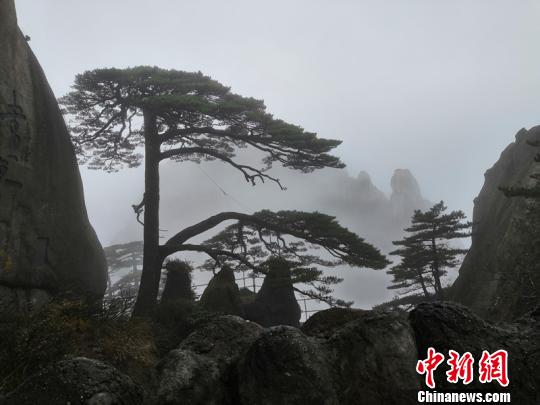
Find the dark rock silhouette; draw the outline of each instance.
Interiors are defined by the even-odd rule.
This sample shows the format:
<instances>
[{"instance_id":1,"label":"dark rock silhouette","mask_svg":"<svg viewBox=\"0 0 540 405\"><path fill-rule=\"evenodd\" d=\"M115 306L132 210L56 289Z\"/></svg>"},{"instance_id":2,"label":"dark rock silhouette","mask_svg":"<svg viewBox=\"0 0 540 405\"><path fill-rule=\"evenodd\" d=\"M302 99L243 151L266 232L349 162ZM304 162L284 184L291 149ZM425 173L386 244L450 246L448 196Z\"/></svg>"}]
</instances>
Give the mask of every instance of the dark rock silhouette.
<instances>
[{"instance_id":1,"label":"dark rock silhouette","mask_svg":"<svg viewBox=\"0 0 540 405\"><path fill-rule=\"evenodd\" d=\"M289 265L285 260L277 258L272 258L267 261L268 271L261 288L257 294L253 302L244 306L246 318L265 327L281 325L286 325L298 327L301 316L301 309L296 299L292 284L291 273Z\"/></svg>"},{"instance_id":2,"label":"dark rock silhouette","mask_svg":"<svg viewBox=\"0 0 540 405\"><path fill-rule=\"evenodd\" d=\"M165 266L167 272L167 276L164 289L161 298L161 303L163 304L178 300L194 301L194 293L192 289L192 284L191 275L192 269L186 262L176 261L169 261Z\"/></svg>"},{"instance_id":3,"label":"dark rock silhouette","mask_svg":"<svg viewBox=\"0 0 540 405\"><path fill-rule=\"evenodd\" d=\"M540 126L527 130L523 129L517 133L515 141L504 150L499 159L485 174L485 181L481 191L474 202L472 238L471 247L459 271L459 275L450 291L450 298L471 308L474 312L487 319L496 320L513 320L531 309L520 304L522 287L519 282L520 278L515 272L516 252L510 247L518 234L513 221L524 213L525 207L523 198L508 198L499 190L499 186L513 186L517 184L527 184L534 165L533 159L537 151L526 142L540 138Z\"/></svg>"},{"instance_id":4,"label":"dark rock silhouette","mask_svg":"<svg viewBox=\"0 0 540 405\"><path fill-rule=\"evenodd\" d=\"M27 304L35 305L43 302L43 293L68 292L78 295L101 297L106 287L106 263L100 244L87 218L80 175L68 132L54 96L41 68L18 27L13 0L0 0L0 285L4 287L0 292L3 297L0 301L7 301L15 289L16 297L27 297L12 303L20 309L27 309Z\"/></svg>"},{"instance_id":5,"label":"dark rock silhouette","mask_svg":"<svg viewBox=\"0 0 540 405\"><path fill-rule=\"evenodd\" d=\"M468 351L472 354L477 365L484 350L492 353L500 349L508 351L508 373L510 381L508 388L501 387L498 382L483 384L479 382L477 376L468 386L461 385L459 389L474 392L486 391L491 392L503 391L512 393L512 402L522 404L533 404L540 403L540 376L537 370L540 363L540 354L538 350L540 339L540 311L531 312L517 322L494 324L483 320L471 312L468 308L454 303L442 302L420 304L410 313L410 322L415 333L418 350L420 358L425 359L428 347L432 347L446 355L450 349L462 354ZM444 370L437 370L436 376L437 388L441 390L455 388L447 382Z\"/></svg>"},{"instance_id":6,"label":"dark rock silhouette","mask_svg":"<svg viewBox=\"0 0 540 405\"><path fill-rule=\"evenodd\" d=\"M190 405L200 404L211 405L234 405L238 404L236 364L260 334L263 329L256 324L245 321L238 317L226 315L213 318L208 322L204 323L181 343L178 349L171 351L162 361L158 367L160 378L160 382L157 395L157 403L165 405L183 404Z\"/></svg>"},{"instance_id":7,"label":"dark rock silhouette","mask_svg":"<svg viewBox=\"0 0 540 405\"><path fill-rule=\"evenodd\" d=\"M328 337L332 334L339 328L351 321L361 318L370 313L370 311L359 309L343 308L339 307L335 307L327 310L316 312L302 325L301 330L307 335L317 337Z\"/></svg>"},{"instance_id":8,"label":"dark rock silhouette","mask_svg":"<svg viewBox=\"0 0 540 405\"><path fill-rule=\"evenodd\" d=\"M322 405L335 405L339 404L333 385L328 356L322 346L315 340L304 335L296 328L285 326L276 326L268 329L253 343L240 363L238 379L239 383L240 400L241 404L260 405L276 405L280 404L301 405L305 404Z\"/></svg>"},{"instance_id":9,"label":"dark rock silhouette","mask_svg":"<svg viewBox=\"0 0 540 405\"><path fill-rule=\"evenodd\" d=\"M34 376L29 378L13 392L8 395L2 404L9 405L61 404L84 405L111 404L138 405L143 403L143 396L141 391L128 376L121 373L113 367L99 361L80 357L62 361L45 369Z\"/></svg>"},{"instance_id":10,"label":"dark rock silhouette","mask_svg":"<svg viewBox=\"0 0 540 405\"><path fill-rule=\"evenodd\" d=\"M200 303L203 308L209 311L226 314L243 316L244 312L242 306L239 293L239 289L235 281L234 271L225 265L212 279L204 291L200 299Z\"/></svg>"},{"instance_id":11,"label":"dark rock silhouette","mask_svg":"<svg viewBox=\"0 0 540 405\"><path fill-rule=\"evenodd\" d=\"M420 388L419 378L416 372L417 354L414 336L405 313L395 312L380 313L375 311L367 311L363 314L351 312L351 321L338 328L323 344L330 354L335 389L338 394L340 404L356 404L361 397L361 403L367 405L386 404L384 405L416 404L417 392Z\"/></svg>"},{"instance_id":12,"label":"dark rock silhouette","mask_svg":"<svg viewBox=\"0 0 540 405\"><path fill-rule=\"evenodd\" d=\"M362 311L351 309L328 309L311 318L303 330L288 326L265 328L236 316L226 315L205 315L196 322L188 335L171 351L163 357L156 370L156 381L145 386L144 403L140 391L130 379L112 367L94 360L76 358L56 363L24 381L18 388L0 399L1 404L67 403L80 404L117 403L121 404L254 405L309 404L338 405L399 405L416 404L418 391L425 389L424 377L415 373L417 361L426 358L427 347L433 347L448 359L448 350L454 350L461 354L469 351L474 357L474 380L468 385L446 383L447 364L443 363L435 372L436 392L510 392L514 403L535 404L540 403L540 375L536 372L540 359L538 344L540 337L540 309L531 312L514 323L493 323L482 320L465 307L451 302L421 303L409 313L402 311ZM501 349L508 351L510 385L503 389L498 383L480 384L478 380L478 365L482 351L494 352Z\"/></svg>"}]
</instances>

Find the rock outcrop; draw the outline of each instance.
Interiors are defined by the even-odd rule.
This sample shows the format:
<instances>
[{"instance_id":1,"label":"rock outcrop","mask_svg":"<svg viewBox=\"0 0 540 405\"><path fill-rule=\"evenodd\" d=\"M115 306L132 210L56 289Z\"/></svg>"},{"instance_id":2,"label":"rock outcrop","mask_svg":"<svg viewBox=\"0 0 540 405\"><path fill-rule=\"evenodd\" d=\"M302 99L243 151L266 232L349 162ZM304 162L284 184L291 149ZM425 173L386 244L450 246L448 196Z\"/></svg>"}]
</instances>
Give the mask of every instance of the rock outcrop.
<instances>
[{"instance_id":1,"label":"rock outcrop","mask_svg":"<svg viewBox=\"0 0 540 405\"><path fill-rule=\"evenodd\" d=\"M235 405L238 403L236 362L249 348L263 330L259 325L245 321L238 317L226 315L214 318L200 327L186 338L177 349L170 352L159 365L160 382L157 394L157 403L165 405L181 404L186 405Z\"/></svg>"},{"instance_id":2,"label":"rock outcrop","mask_svg":"<svg viewBox=\"0 0 540 405\"><path fill-rule=\"evenodd\" d=\"M238 380L239 384L240 400L241 404L260 405L277 405L281 404L300 405L306 404L319 405L336 405L340 403L334 389L329 358L323 346L314 339L308 337L295 328L287 326L278 326L267 329L253 344L240 362Z\"/></svg>"},{"instance_id":3,"label":"rock outcrop","mask_svg":"<svg viewBox=\"0 0 540 405\"><path fill-rule=\"evenodd\" d=\"M392 193L390 197L390 201L393 217L395 221L402 229L409 225L411 217L416 209L424 210L430 207L431 204L423 198L417 181L408 169L396 169L391 179L391 183Z\"/></svg>"},{"instance_id":4,"label":"rock outcrop","mask_svg":"<svg viewBox=\"0 0 540 405\"><path fill-rule=\"evenodd\" d=\"M423 377L416 373L417 360L425 360L427 349L432 346L448 360L450 349L462 354L469 352L474 356L473 381L469 384L447 382L448 362L441 363L435 372L436 392L511 392L513 403L540 404L540 376L537 372L540 362L540 310L533 311L515 323L491 323L483 320L461 305L449 302L421 303L410 313L402 311L365 311L346 309L321 311L300 329L288 326L265 328L236 316L224 315L201 318L189 335L164 357L157 367L156 380L151 379L142 394L129 378L114 368L98 361L80 358L62 361L46 368L24 381L13 391L0 399L0 405L44 403L100 404L219 405L338 405L416 405L418 392L427 388ZM482 384L478 380L481 355L485 349L491 353L502 349L507 351L509 361L508 372L510 383L506 388L496 382Z\"/></svg>"},{"instance_id":5,"label":"rock outcrop","mask_svg":"<svg viewBox=\"0 0 540 405\"><path fill-rule=\"evenodd\" d=\"M101 296L106 288L106 263L100 244L87 218L80 175L68 132L54 96L40 66L17 25L14 0L0 0L0 283L2 287L0 301L9 300L19 308L42 300L43 292L52 293L60 291L82 295ZM10 296L18 297L16 303Z\"/></svg>"},{"instance_id":6,"label":"rock outcrop","mask_svg":"<svg viewBox=\"0 0 540 405\"><path fill-rule=\"evenodd\" d=\"M143 394L130 378L107 364L91 359L79 357L73 359L65 360L45 369L34 376L29 378L3 400L0 404L7 405L62 404L81 405L100 405L104 404L131 405L138 405L143 403Z\"/></svg>"},{"instance_id":7,"label":"rock outcrop","mask_svg":"<svg viewBox=\"0 0 540 405\"><path fill-rule=\"evenodd\" d=\"M239 288L235 280L234 271L225 265L211 280L201 296L200 300L200 304L204 309L208 311L226 314L242 316L244 315L239 292Z\"/></svg>"},{"instance_id":8,"label":"rock outcrop","mask_svg":"<svg viewBox=\"0 0 540 405\"><path fill-rule=\"evenodd\" d=\"M497 382L483 384L479 382L476 374L474 380L468 385L458 385L460 391L486 392L509 391L512 395L512 402L520 404L535 404L540 403L540 376L537 371L540 364L540 311L532 312L515 323L505 323L495 324L487 322L475 315L467 308L453 303L444 302L440 303L426 303L418 305L410 314L410 321L416 337L416 341L420 358L425 359L428 347L432 347L447 356L450 349L462 354L469 351L475 360L475 367L478 367L478 363L484 350L493 353L498 350L506 350L508 354L508 373L510 382L508 388L504 388ZM435 377L438 390L456 390L456 384L451 384L446 381L445 368L437 371Z\"/></svg>"},{"instance_id":9,"label":"rock outcrop","mask_svg":"<svg viewBox=\"0 0 540 405\"><path fill-rule=\"evenodd\" d=\"M494 166L485 173L485 181L482 189L474 202L472 241L471 247L459 271L459 275L451 289L451 298L471 308L474 312L487 319L496 320L510 320L520 316L531 309L522 305L520 300L523 287L520 283L521 278L516 272L516 251L510 248L516 239L515 220L524 214L525 205L522 198L508 198L499 190L500 186L526 185L534 166L533 158L537 151L526 142L540 139L540 126L528 130L522 129L516 136L515 141L506 148Z\"/></svg>"},{"instance_id":10,"label":"rock outcrop","mask_svg":"<svg viewBox=\"0 0 540 405\"><path fill-rule=\"evenodd\" d=\"M406 314L395 312L381 313L370 311L365 314L339 328L325 341L325 346L330 353L336 389L339 396L339 404L354 404L360 397L363 405L375 405L379 404L396 405L416 404L416 393L420 388L418 376L415 370L417 355L414 334L408 323Z\"/></svg>"},{"instance_id":11,"label":"rock outcrop","mask_svg":"<svg viewBox=\"0 0 540 405\"><path fill-rule=\"evenodd\" d=\"M256 295L254 301L244 306L245 310L246 318L265 327L284 325L299 327L301 315L301 310L295 296L292 283L290 267L286 261L278 258L272 258L267 261L268 267L268 273L265 278L260 290Z\"/></svg>"}]
</instances>

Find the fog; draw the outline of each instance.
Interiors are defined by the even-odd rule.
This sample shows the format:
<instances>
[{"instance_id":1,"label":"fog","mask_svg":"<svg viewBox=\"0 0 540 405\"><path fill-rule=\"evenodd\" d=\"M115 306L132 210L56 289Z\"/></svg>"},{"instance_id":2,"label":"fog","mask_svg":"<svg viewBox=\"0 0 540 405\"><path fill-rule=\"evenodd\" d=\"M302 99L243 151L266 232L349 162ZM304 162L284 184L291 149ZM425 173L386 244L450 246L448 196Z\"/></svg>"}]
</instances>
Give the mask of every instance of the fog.
<instances>
[{"instance_id":1,"label":"fog","mask_svg":"<svg viewBox=\"0 0 540 405\"><path fill-rule=\"evenodd\" d=\"M168 165L162 177L162 226L170 232L224 209L250 212L264 207L317 209L337 215L343 223L377 246L388 244L402 224L397 220L388 232L382 232L384 215L355 214L354 205L360 194L350 191L358 174L364 169L390 202L390 179L395 169L409 169L417 179L424 198L430 201L444 200L451 209L462 209L471 216L473 199L482 187L484 171L490 167L520 128L536 125L540 114L540 54L535 50L540 33L540 4L534 1L460 0L442 2L429 0L347 1L300 0L295 2L216 1L128 0L81 2L62 0L17 0L19 23L43 67L57 96L66 94L76 74L97 67L121 67L145 64L205 73L231 87L235 93L264 99L270 113L326 137L344 140L336 152L348 166L343 173L296 175L276 169L289 190L282 193L274 184L251 187L232 169L221 169L210 163ZM82 169L88 214L104 246L140 238L141 228L136 222L130 205L140 201L143 187L142 169L127 169L114 175ZM388 298L384 274L364 270L361 276L349 276L339 292L364 307Z\"/></svg>"}]
</instances>

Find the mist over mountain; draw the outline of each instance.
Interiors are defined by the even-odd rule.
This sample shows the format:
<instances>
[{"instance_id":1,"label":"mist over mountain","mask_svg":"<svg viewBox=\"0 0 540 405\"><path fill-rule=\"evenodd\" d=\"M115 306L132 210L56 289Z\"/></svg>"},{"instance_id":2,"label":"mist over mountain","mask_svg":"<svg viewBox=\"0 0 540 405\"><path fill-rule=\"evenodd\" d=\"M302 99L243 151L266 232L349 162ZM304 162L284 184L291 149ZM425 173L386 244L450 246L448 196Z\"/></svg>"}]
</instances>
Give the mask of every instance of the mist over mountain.
<instances>
[{"instance_id":1,"label":"mist over mountain","mask_svg":"<svg viewBox=\"0 0 540 405\"><path fill-rule=\"evenodd\" d=\"M281 190L276 183L267 181L253 186L246 182L241 173L220 163L206 162L201 165L188 162L177 163L171 162L161 166L161 223L163 240L184 228L217 213L224 211L236 211L250 213L263 209L317 211L336 216L340 223L386 253L392 249L392 241L401 238L403 229L409 224L414 209L427 209L432 204L422 196L420 187L412 173L406 169L396 169L389 182L391 190L389 196L375 185L366 170L352 177L347 170L328 169L307 173L301 173L278 166L271 169L272 176L279 178L286 190ZM391 298L394 294L386 289L389 279L384 270L379 271L341 267L327 271L344 278L344 282L336 287L336 295L354 301L357 306L368 307ZM117 231L113 243L119 243L142 239L142 227L135 220L135 216L131 213L131 218ZM212 274L196 272L195 284L206 282ZM190 254L183 257L199 264L204 259L204 255ZM256 156L242 155L239 161L256 164ZM134 202L143 195L137 195L138 188L133 187L131 194ZM209 233L198 239L202 240L213 234Z\"/></svg>"}]
</instances>

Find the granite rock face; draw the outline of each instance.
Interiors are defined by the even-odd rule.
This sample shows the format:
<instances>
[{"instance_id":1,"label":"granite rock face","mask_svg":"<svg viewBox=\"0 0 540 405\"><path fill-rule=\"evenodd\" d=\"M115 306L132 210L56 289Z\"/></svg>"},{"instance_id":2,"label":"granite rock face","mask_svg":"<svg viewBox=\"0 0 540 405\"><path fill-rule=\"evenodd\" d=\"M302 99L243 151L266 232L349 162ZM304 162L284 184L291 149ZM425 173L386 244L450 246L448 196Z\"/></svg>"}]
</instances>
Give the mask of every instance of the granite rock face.
<instances>
[{"instance_id":1,"label":"granite rock face","mask_svg":"<svg viewBox=\"0 0 540 405\"><path fill-rule=\"evenodd\" d=\"M335 383L335 389L338 394L340 404L355 404L360 397L362 405L397 405L416 404L416 394L420 387L420 382L416 371L417 353L414 334L410 326L406 314L398 312L385 312L367 311L364 313L352 312L349 321L339 328L325 341L324 346L330 354L329 358Z\"/></svg>"},{"instance_id":2,"label":"granite rock face","mask_svg":"<svg viewBox=\"0 0 540 405\"><path fill-rule=\"evenodd\" d=\"M162 361L159 366L160 381L157 396L157 403L170 405L179 404L194 405L198 404L217 405L234 405L238 403L236 363L263 331L260 326L231 315L225 315L214 318L209 322L205 323L187 337L176 350L171 351Z\"/></svg>"},{"instance_id":3,"label":"granite rock face","mask_svg":"<svg viewBox=\"0 0 540 405\"><path fill-rule=\"evenodd\" d=\"M306 336L298 329L288 326L277 326L268 329L255 341L239 364L239 380L240 403L254 405L278 405L282 404L299 405L307 404L318 405L335 405L339 404L333 384L331 370L327 355L322 345L314 339Z\"/></svg>"},{"instance_id":4,"label":"granite rock face","mask_svg":"<svg viewBox=\"0 0 540 405\"><path fill-rule=\"evenodd\" d=\"M36 289L50 293L61 291L82 295L101 296L106 288L106 265L101 246L88 220L84 200L81 180L68 132L54 96L39 64L18 27L13 0L0 0L0 285L12 291L0 290L0 301L7 301L14 290L17 297L26 295L35 302ZM21 299L11 303L21 308ZM28 305L22 299L22 306Z\"/></svg>"},{"instance_id":5,"label":"granite rock face","mask_svg":"<svg viewBox=\"0 0 540 405\"><path fill-rule=\"evenodd\" d=\"M448 383L445 375L447 367L436 370L435 381L439 390L456 390L478 392L511 392L512 402L520 404L540 404L540 376L537 371L540 364L540 310L533 311L513 323L491 323L483 320L474 314L466 307L449 302L419 304L410 314L410 322L415 334L419 357L425 360L427 349L431 347L448 357L449 349L462 354L469 351L475 360L474 366L476 371L484 349L491 354L499 350L506 350L508 354L508 369L509 385L505 388L495 381L490 383L480 383L476 375L469 385L459 385Z\"/></svg>"},{"instance_id":6,"label":"granite rock face","mask_svg":"<svg viewBox=\"0 0 540 405\"><path fill-rule=\"evenodd\" d=\"M519 275L515 273L516 251L511 248L517 236L515 220L524 214L525 206L523 198L508 198L499 190L500 186L526 185L534 166L533 158L537 151L526 142L540 139L540 127L535 127L529 130L522 129L516 136L515 141L504 150L499 159L485 174L485 181L482 189L474 202L472 240L471 248L466 256L450 293L452 299L469 307L480 316L492 320L513 320L531 309L521 303L522 288Z\"/></svg>"},{"instance_id":7,"label":"granite rock face","mask_svg":"<svg viewBox=\"0 0 540 405\"><path fill-rule=\"evenodd\" d=\"M143 396L142 392L129 377L121 373L113 367L96 360L80 357L59 362L43 370L34 376L27 379L14 391L6 396L2 405L66 404L81 405L113 404L122 405L137 405L143 403Z\"/></svg>"}]
</instances>

